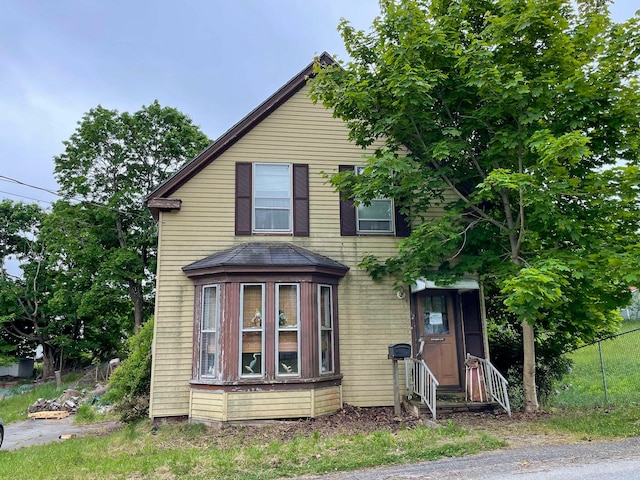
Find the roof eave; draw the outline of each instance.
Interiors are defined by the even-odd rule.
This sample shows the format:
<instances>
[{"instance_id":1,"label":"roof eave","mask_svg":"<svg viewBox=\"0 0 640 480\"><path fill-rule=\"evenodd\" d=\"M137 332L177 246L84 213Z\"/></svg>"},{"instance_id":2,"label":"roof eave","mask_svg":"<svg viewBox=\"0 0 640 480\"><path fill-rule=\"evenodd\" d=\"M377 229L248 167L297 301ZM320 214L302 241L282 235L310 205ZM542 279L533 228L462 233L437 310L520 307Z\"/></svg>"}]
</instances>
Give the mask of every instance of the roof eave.
<instances>
[{"instance_id":1,"label":"roof eave","mask_svg":"<svg viewBox=\"0 0 640 480\"><path fill-rule=\"evenodd\" d=\"M313 75L314 64L318 62L322 64L331 65L337 62L325 51L319 57L312 62L273 94L204 150L166 181L149 194L146 201L148 206L151 201L158 198L166 198L174 192L200 171L228 149L253 128L301 89L305 86L307 79Z\"/></svg>"}]
</instances>

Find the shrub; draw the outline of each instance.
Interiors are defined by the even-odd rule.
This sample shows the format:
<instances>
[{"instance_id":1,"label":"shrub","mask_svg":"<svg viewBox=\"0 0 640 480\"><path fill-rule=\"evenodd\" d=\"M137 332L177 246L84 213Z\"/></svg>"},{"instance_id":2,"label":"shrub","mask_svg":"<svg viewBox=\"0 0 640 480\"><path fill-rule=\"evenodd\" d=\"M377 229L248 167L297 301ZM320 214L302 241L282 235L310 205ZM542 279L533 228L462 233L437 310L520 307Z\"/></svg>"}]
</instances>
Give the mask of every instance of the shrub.
<instances>
[{"instance_id":1,"label":"shrub","mask_svg":"<svg viewBox=\"0 0 640 480\"><path fill-rule=\"evenodd\" d=\"M153 336L153 317L141 327L140 331L129 339L128 346L129 355L115 371L110 378L108 393L104 396L105 401L113 402L115 411L119 414L122 420L127 422L144 417L148 414L148 404L151 376L151 347Z\"/></svg>"},{"instance_id":2,"label":"shrub","mask_svg":"<svg viewBox=\"0 0 640 480\"><path fill-rule=\"evenodd\" d=\"M510 324L497 325L493 323L488 323L488 336L491 354L491 361L497 369L503 373L509 382L509 394L512 410L520 410L524 405L524 398L522 382L523 372L522 331ZM544 405L548 397L553 391L555 382L563 377L569 369L572 363L570 359L556 348L557 346L551 342L547 342L543 335L538 335L536 339L536 382L539 402Z\"/></svg>"}]
</instances>

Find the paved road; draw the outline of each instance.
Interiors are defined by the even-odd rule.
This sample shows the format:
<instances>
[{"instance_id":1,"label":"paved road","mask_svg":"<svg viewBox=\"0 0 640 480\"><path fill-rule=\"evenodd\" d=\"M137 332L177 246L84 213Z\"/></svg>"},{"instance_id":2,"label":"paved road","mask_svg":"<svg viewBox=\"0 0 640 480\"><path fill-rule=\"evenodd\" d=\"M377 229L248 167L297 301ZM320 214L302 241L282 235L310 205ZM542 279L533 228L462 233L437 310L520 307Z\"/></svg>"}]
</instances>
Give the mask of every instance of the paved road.
<instances>
[{"instance_id":1,"label":"paved road","mask_svg":"<svg viewBox=\"0 0 640 480\"><path fill-rule=\"evenodd\" d=\"M404 466L384 468L318 477L304 477L308 479L355 480L488 480L588 480L592 479L605 480L640 480L640 437L618 441L539 446L489 452L460 458L453 458Z\"/></svg>"},{"instance_id":2,"label":"paved road","mask_svg":"<svg viewBox=\"0 0 640 480\"><path fill-rule=\"evenodd\" d=\"M116 422L107 422L95 424L83 425L72 424L75 417L70 416L66 418L57 420L49 420L41 419L35 420L31 419L26 421L4 425L5 429L5 438L2 446L2 450L14 450L23 447L46 443L56 441L64 441L59 438L62 435L77 435L98 434L107 432L116 428Z\"/></svg>"}]
</instances>

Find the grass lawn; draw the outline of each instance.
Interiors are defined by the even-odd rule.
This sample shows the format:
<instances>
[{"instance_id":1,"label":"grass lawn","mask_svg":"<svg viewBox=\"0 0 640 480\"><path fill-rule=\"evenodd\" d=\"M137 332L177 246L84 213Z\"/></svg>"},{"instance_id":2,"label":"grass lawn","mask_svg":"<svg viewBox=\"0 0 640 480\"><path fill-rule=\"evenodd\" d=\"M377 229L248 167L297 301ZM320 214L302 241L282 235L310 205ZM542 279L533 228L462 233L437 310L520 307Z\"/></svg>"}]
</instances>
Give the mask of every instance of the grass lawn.
<instances>
[{"instance_id":1,"label":"grass lawn","mask_svg":"<svg viewBox=\"0 0 640 480\"><path fill-rule=\"evenodd\" d=\"M64 442L26 448L11 452L0 451L0 478L19 480L92 478L98 479L268 479L309 474L318 474L466 455L500 447L503 443L480 432L465 430L450 423L435 429L422 425L393 432L383 430L366 434L348 434L326 435L315 432L293 436L287 439L270 439L269 426L264 426L265 434L245 436L242 427L231 428L227 437L197 424L169 425L161 427L154 435L147 420L102 438L85 437L68 440Z\"/></svg>"},{"instance_id":2,"label":"grass lawn","mask_svg":"<svg viewBox=\"0 0 640 480\"><path fill-rule=\"evenodd\" d=\"M604 367L607 392L607 398L605 398L604 387L598 343L578 349L568 355L574 362L571 372L565 376L557 386L557 395L552 395L548 402L549 406L567 409L578 409L601 406L608 407L612 406L623 407L635 405L640 405L640 329L600 342L603 363ZM623 322L621 331L623 332L640 328L640 322Z\"/></svg>"}]
</instances>

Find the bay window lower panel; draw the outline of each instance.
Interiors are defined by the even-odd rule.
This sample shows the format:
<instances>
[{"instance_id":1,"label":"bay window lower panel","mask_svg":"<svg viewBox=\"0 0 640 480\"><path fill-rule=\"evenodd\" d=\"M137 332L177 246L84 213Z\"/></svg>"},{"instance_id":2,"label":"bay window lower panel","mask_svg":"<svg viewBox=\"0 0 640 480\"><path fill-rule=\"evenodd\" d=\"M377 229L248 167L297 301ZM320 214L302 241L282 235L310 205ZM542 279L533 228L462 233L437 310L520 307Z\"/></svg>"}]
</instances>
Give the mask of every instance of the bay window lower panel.
<instances>
[{"instance_id":1,"label":"bay window lower panel","mask_svg":"<svg viewBox=\"0 0 640 480\"><path fill-rule=\"evenodd\" d=\"M246 391L232 391L200 385L192 385L190 420L199 422L210 423L293 418L311 418L335 412L342 408L341 393L341 385L333 385L317 388L301 388L298 384L294 390L283 389Z\"/></svg>"}]
</instances>

